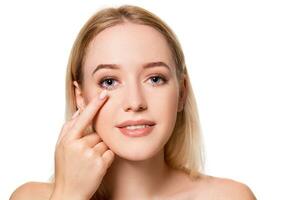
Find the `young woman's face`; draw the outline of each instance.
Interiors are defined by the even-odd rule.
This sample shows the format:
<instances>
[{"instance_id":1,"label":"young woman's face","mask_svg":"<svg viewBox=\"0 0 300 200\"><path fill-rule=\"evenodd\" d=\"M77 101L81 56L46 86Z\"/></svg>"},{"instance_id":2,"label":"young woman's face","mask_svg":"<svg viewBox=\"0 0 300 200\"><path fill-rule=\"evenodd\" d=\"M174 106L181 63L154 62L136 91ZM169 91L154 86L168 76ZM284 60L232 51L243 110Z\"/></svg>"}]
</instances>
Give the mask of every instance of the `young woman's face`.
<instances>
[{"instance_id":1,"label":"young woman's face","mask_svg":"<svg viewBox=\"0 0 300 200\"><path fill-rule=\"evenodd\" d=\"M103 90L107 90L109 95L109 99L96 116L94 122L94 127L96 131L111 150L121 157L130 160L144 160L151 157L163 149L171 135L175 124L178 110L179 98L179 86L176 77L175 65L172 59L171 52L164 37L160 33L150 26L140 25L130 23L126 23L108 28L97 35L91 42L88 47L83 67L84 73L84 84L83 99L87 105L91 98L97 93ZM130 137L122 134L116 126L125 121L130 120L139 120L141 119L149 120L155 122L153 129L148 135L140 137ZM114 69L105 67L95 70L101 64L113 64L118 66ZM149 63L157 63L162 62L158 64L149 65Z\"/></svg>"}]
</instances>

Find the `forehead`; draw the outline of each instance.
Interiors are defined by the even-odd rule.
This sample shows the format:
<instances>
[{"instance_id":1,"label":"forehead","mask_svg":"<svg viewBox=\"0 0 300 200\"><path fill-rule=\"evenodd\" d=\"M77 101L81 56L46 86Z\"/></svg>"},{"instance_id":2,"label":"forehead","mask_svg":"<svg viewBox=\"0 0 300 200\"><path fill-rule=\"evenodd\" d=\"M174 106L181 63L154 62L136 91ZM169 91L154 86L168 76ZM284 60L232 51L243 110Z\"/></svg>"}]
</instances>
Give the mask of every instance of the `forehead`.
<instances>
[{"instance_id":1,"label":"forehead","mask_svg":"<svg viewBox=\"0 0 300 200\"><path fill-rule=\"evenodd\" d=\"M106 29L98 34L90 43L87 49L85 57L85 61L84 65L85 71L91 72L95 66L101 63L113 63L118 64L127 68L127 69L134 66L142 66L145 62L161 61L166 62L172 69L174 66L171 52L167 43L167 42L162 34L153 28L149 26L130 23L124 23Z\"/></svg>"}]
</instances>

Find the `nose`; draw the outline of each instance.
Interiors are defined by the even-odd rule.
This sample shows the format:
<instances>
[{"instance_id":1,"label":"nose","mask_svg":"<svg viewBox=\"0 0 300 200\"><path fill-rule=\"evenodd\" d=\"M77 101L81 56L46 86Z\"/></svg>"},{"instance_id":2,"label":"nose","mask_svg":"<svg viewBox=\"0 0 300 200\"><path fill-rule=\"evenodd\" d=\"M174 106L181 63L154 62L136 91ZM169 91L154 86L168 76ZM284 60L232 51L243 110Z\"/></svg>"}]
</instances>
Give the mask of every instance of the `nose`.
<instances>
[{"instance_id":1,"label":"nose","mask_svg":"<svg viewBox=\"0 0 300 200\"><path fill-rule=\"evenodd\" d=\"M124 91L124 97L125 95L124 101L123 108L125 112L133 111L134 112L139 112L147 109L147 104L145 100L144 95L142 90L138 84L131 84L130 86L126 88L126 91Z\"/></svg>"}]
</instances>

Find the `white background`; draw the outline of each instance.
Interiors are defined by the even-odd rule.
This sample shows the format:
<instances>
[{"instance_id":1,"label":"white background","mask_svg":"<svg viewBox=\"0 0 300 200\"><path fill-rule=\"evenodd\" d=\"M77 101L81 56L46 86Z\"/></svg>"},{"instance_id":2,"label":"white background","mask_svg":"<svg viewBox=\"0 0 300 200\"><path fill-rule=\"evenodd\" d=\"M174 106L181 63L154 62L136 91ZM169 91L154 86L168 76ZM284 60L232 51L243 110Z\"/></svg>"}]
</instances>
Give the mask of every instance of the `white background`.
<instances>
[{"instance_id":1,"label":"white background","mask_svg":"<svg viewBox=\"0 0 300 200\"><path fill-rule=\"evenodd\" d=\"M229 178L245 183L252 189L258 199L272 200L293 199L300 199L299 189L300 169L299 155L300 113L300 7L297 1L283 0L262 0L242 1L238 0L182 1L175 2L149 1L101 1L0 1L0 62L0 103L1 107L0 118L1 137L0 142L0 199L8 199L13 190L21 184L30 181L45 182L52 175L54 162L54 147L64 119L65 93L65 72L70 49L79 30L88 18L98 9L103 6L115 6L127 3L141 6L158 15L172 28L178 37L184 51L195 94L197 99L205 142L207 160L206 171L210 175Z\"/></svg>"}]
</instances>

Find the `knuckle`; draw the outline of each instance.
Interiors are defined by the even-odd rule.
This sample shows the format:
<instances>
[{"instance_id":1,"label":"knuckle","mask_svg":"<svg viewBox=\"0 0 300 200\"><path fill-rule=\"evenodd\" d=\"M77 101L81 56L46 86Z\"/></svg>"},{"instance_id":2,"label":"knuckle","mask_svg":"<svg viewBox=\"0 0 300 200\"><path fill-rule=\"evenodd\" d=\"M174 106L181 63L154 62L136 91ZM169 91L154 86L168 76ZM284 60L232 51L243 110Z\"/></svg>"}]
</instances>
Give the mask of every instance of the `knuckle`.
<instances>
[{"instance_id":1,"label":"knuckle","mask_svg":"<svg viewBox=\"0 0 300 200\"><path fill-rule=\"evenodd\" d=\"M99 137L95 137L95 142L100 143L101 141Z\"/></svg>"},{"instance_id":2,"label":"knuckle","mask_svg":"<svg viewBox=\"0 0 300 200\"><path fill-rule=\"evenodd\" d=\"M91 139L92 140L96 142L100 142L100 137L98 135L94 134L89 136Z\"/></svg>"},{"instance_id":3,"label":"knuckle","mask_svg":"<svg viewBox=\"0 0 300 200\"><path fill-rule=\"evenodd\" d=\"M90 134L94 136L92 137L96 137L95 138L100 140L101 139L99 135L96 133L95 133Z\"/></svg>"},{"instance_id":4,"label":"knuckle","mask_svg":"<svg viewBox=\"0 0 300 200\"><path fill-rule=\"evenodd\" d=\"M101 146L102 151L106 152L104 151L108 150L108 147L104 142Z\"/></svg>"},{"instance_id":5,"label":"knuckle","mask_svg":"<svg viewBox=\"0 0 300 200\"><path fill-rule=\"evenodd\" d=\"M110 150L108 150L110 155L110 159L113 160L115 156L114 152L113 151L109 149Z\"/></svg>"},{"instance_id":6,"label":"knuckle","mask_svg":"<svg viewBox=\"0 0 300 200\"><path fill-rule=\"evenodd\" d=\"M90 133L96 136L94 137L96 137L100 140L102 141L102 139L98 133L96 132L95 132Z\"/></svg>"},{"instance_id":7,"label":"knuckle","mask_svg":"<svg viewBox=\"0 0 300 200\"><path fill-rule=\"evenodd\" d=\"M96 134L91 134L88 136L94 139L98 139L100 137Z\"/></svg>"},{"instance_id":8,"label":"knuckle","mask_svg":"<svg viewBox=\"0 0 300 200\"><path fill-rule=\"evenodd\" d=\"M113 150L112 152L109 148L105 153L106 153L106 158L108 162L110 162L114 159L114 155Z\"/></svg>"},{"instance_id":9,"label":"knuckle","mask_svg":"<svg viewBox=\"0 0 300 200\"><path fill-rule=\"evenodd\" d=\"M105 144L102 142L101 142L95 145L95 151L97 151L99 153L103 152L104 149L106 149Z\"/></svg>"},{"instance_id":10,"label":"knuckle","mask_svg":"<svg viewBox=\"0 0 300 200\"><path fill-rule=\"evenodd\" d=\"M107 149L108 149L108 146L103 142L100 143L100 144L102 148Z\"/></svg>"},{"instance_id":11,"label":"knuckle","mask_svg":"<svg viewBox=\"0 0 300 200\"><path fill-rule=\"evenodd\" d=\"M86 149L84 152L84 154L86 158L90 158L94 157L94 152L90 149Z\"/></svg>"},{"instance_id":12,"label":"knuckle","mask_svg":"<svg viewBox=\"0 0 300 200\"><path fill-rule=\"evenodd\" d=\"M102 157L100 157L100 156L95 159L95 164L99 167L105 169L106 164L105 163L105 162Z\"/></svg>"},{"instance_id":13,"label":"knuckle","mask_svg":"<svg viewBox=\"0 0 300 200\"><path fill-rule=\"evenodd\" d=\"M80 151L84 151L84 150L86 146L83 142L74 142L73 146L72 144L71 146L76 150Z\"/></svg>"}]
</instances>

